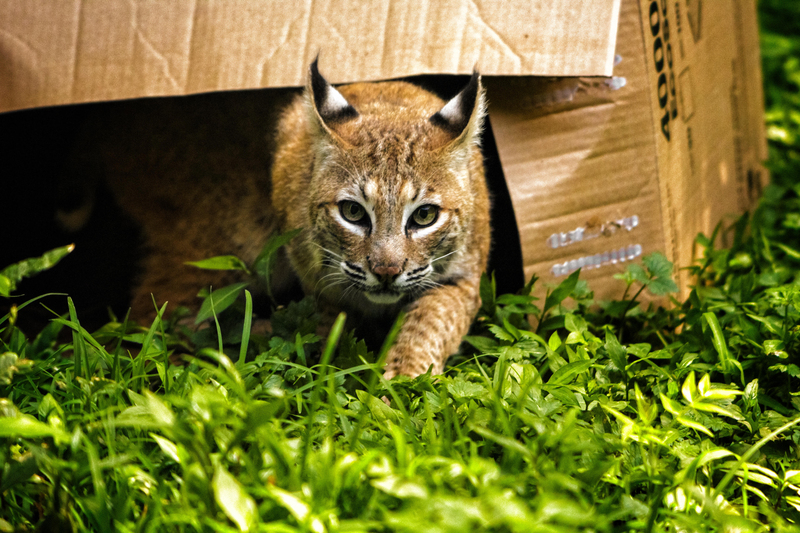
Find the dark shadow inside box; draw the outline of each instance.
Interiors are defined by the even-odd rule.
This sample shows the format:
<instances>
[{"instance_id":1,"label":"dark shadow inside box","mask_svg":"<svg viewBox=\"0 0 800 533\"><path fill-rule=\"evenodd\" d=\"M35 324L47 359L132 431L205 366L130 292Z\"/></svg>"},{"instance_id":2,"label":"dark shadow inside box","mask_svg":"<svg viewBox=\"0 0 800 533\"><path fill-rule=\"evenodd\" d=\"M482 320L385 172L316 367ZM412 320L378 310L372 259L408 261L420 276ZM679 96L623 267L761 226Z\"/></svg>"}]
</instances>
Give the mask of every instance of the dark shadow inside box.
<instances>
[{"instance_id":1,"label":"dark shadow inside box","mask_svg":"<svg viewBox=\"0 0 800 533\"><path fill-rule=\"evenodd\" d=\"M48 293L66 293L73 299L83 326L91 331L109 321L109 309L120 319L124 317L144 252L141 229L123 210L105 182L102 166L85 161L78 166L70 156L82 132L94 124L91 118L99 113L114 118L115 106L146 108L148 99L123 102L109 102L27 110L0 114L0 159L4 162L0 183L4 224L0 258L0 269L25 258L38 256L50 249L74 243L76 249L55 267L21 282L12 299L0 298L0 316L31 298ZM488 182L492 197L492 252L489 269L495 273L499 293L514 292L524 284L519 236L510 199L490 125L487 120L482 142ZM66 296L50 296L20 311L19 322L24 331L38 332L54 315L67 313ZM421 76L408 79L448 99L456 94L469 81L467 76ZM202 111L203 106L235 105L235 93L213 93L193 96L162 98L168 104ZM248 99L272 98L272 89L257 91L241 91ZM302 296L298 287L285 294L283 300ZM104 122L111 128L126 128L126 123L115 124L113 118ZM266 314L269 305L261 305L256 309Z\"/></svg>"}]
</instances>

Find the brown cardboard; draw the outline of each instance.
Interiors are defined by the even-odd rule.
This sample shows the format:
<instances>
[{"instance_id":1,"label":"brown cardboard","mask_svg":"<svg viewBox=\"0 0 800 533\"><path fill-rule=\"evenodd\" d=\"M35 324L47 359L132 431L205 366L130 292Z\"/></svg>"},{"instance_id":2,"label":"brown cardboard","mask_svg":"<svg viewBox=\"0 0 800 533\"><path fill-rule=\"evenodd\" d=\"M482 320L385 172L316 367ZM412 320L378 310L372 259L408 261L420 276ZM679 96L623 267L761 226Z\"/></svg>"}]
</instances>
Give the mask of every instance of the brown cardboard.
<instances>
[{"instance_id":1,"label":"brown cardboard","mask_svg":"<svg viewBox=\"0 0 800 533\"><path fill-rule=\"evenodd\" d=\"M7 0L0 3L0 99L0 111L68 103L263 87L299 86L304 84L307 66L319 52L328 78L337 83L383 79L426 73L469 74L477 64L484 75L607 76L611 74L620 0L489 1L455 0L323 0L312 2L273 0L130 1L124 0Z\"/></svg>"},{"instance_id":2,"label":"brown cardboard","mask_svg":"<svg viewBox=\"0 0 800 533\"><path fill-rule=\"evenodd\" d=\"M720 218L750 207L768 177L759 164L766 156L755 0L592 0L510 1L324 0L311 3L244 0L181 2L103 0L5 0L0 7L0 111L59 104L236 89L303 85L307 65L319 52L326 76L334 82L385 79L425 73L470 73L475 65L484 74L490 102L490 117L518 223L526 276L536 273L552 284L579 266L599 297L619 296L620 283L611 277L629 261L659 249L680 268L692 264L696 233L710 233ZM689 280L684 270L679 281L685 292Z\"/></svg>"},{"instance_id":3,"label":"brown cardboard","mask_svg":"<svg viewBox=\"0 0 800 533\"><path fill-rule=\"evenodd\" d=\"M575 79L568 100L548 105L529 104L514 95L530 92L564 94L565 79L550 88L530 79L494 79L487 82L492 100L491 119L520 230L526 277L536 273L552 284L580 266L599 298L618 295L621 284L611 276L624 269L625 262L658 249L679 267L689 266L695 257L694 239L698 232L710 235L716 224L726 216L751 207L767 177L760 164L766 157L755 3L741 0L705 2L624 1L620 16L615 77L626 84L617 90ZM688 271L679 272L684 297L689 287Z\"/></svg>"}]
</instances>

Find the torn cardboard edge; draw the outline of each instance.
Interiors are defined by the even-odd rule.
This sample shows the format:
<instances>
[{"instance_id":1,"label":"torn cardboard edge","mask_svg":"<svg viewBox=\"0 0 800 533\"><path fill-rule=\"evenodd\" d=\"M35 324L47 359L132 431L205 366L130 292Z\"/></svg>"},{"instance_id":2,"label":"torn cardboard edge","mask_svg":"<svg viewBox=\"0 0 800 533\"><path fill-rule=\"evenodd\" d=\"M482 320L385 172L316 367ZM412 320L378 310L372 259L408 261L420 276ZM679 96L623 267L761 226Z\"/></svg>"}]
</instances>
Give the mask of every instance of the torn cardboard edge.
<instances>
[{"instance_id":1,"label":"torn cardboard edge","mask_svg":"<svg viewBox=\"0 0 800 533\"><path fill-rule=\"evenodd\" d=\"M480 2L465 0L426 1L412 0L321 0L311 3L274 1L230 0L223 2L166 2L132 3L125 0L10 0L0 3L0 78L6 81L0 89L0 111L74 103L257 88L304 86L307 66L320 53L322 69L332 83L382 80L426 74L469 74L477 66L484 75L611 76L621 0L595 0L578 4L571 0Z\"/></svg>"}]
</instances>

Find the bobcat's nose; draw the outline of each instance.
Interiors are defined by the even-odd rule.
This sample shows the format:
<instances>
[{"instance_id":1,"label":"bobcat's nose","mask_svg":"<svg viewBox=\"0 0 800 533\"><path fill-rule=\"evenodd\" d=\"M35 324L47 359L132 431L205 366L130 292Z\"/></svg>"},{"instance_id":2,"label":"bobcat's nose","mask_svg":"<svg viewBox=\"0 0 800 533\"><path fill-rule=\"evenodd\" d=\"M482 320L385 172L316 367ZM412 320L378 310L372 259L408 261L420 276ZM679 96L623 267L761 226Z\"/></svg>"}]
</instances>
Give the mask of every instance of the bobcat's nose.
<instances>
[{"instance_id":1,"label":"bobcat's nose","mask_svg":"<svg viewBox=\"0 0 800 533\"><path fill-rule=\"evenodd\" d=\"M367 256L367 263L371 272L383 283L390 283L402 272L404 264L396 258L391 257L387 257L387 254L379 254L376 256Z\"/></svg>"},{"instance_id":2,"label":"bobcat's nose","mask_svg":"<svg viewBox=\"0 0 800 533\"><path fill-rule=\"evenodd\" d=\"M383 281L390 281L395 277L400 274L401 270L400 266L393 264L378 264L371 268L372 272L377 276Z\"/></svg>"}]
</instances>

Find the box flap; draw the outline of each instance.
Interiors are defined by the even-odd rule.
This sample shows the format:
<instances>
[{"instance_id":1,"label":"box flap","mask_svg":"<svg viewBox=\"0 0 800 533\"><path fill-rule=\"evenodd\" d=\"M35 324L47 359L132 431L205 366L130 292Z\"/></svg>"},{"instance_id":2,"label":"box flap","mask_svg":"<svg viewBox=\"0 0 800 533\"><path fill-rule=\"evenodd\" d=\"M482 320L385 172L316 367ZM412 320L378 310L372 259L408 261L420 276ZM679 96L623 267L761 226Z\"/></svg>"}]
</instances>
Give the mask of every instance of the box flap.
<instances>
[{"instance_id":1,"label":"box flap","mask_svg":"<svg viewBox=\"0 0 800 533\"><path fill-rule=\"evenodd\" d=\"M558 80L523 79L487 80L488 90L491 97L490 118L519 228L526 279L535 273L543 280L538 289L541 297L545 285L557 283L579 267L598 298L619 297L625 284L612 278L612 274L623 271L628 261L665 247L660 200L654 128L650 111L650 87L642 43L640 13L636 0L627 0L622 6L617 47L620 61L611 80L562 79Z\"/></svg>"},{"instance_id":2,"label":"box flap","mask_svg":"<svg viewBox=\"0 0 800 533\"><path fill-rule=\"evenodd\" d=\"M385 79L425 73L470 73L475 65L486 75L609 76L612 72L620 0L530 2L526 0L487 2L471 0L322 0L311 2L228 0L133 2L126 0L6 0L0 7L0 111L56 104L261 87L297 86L304 83L307 66L319 52L322 72L333 82Z\"/></svg>"},{"instance_id":3,"label":"box flap","mask_svg":"<svg viewBox=\"0 0 800 533\"><path fill-rule=\"evenodd\" d=\"M693 238L700 233L710 236L718 222L731 223L733 214L744 212L755 204L768 177L762 166L766 155L758 39L755 2L748 0L661 3L653 0L639 0L644 19L643 34L649 71L651 107L656 133L656 142L662 210L668 255L679 268L690 266L699 254ZM680 270L679 279L683 297L688 296L690 274L688 270Z\"/></svg>"}]
</instances>

